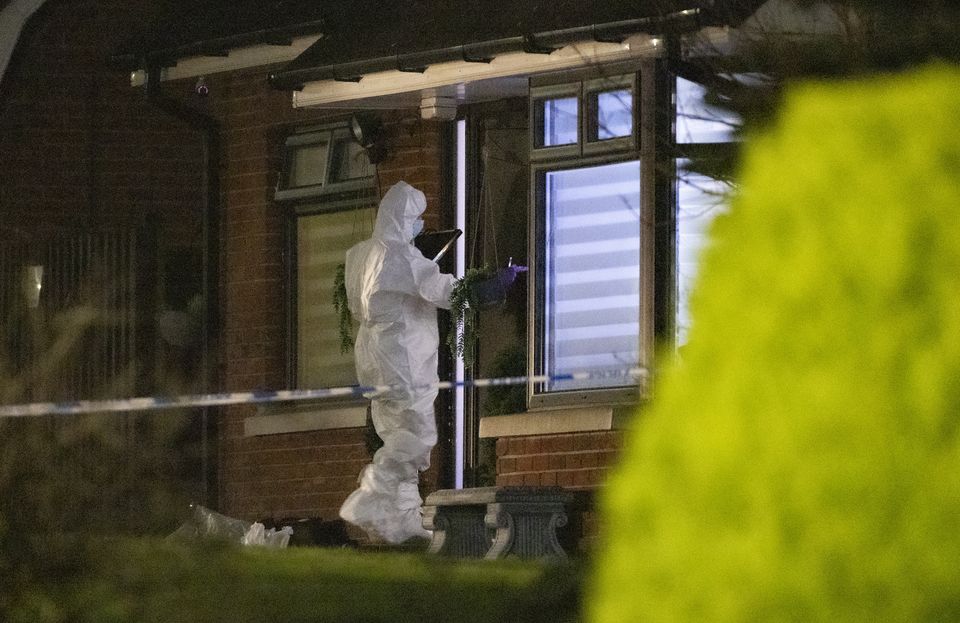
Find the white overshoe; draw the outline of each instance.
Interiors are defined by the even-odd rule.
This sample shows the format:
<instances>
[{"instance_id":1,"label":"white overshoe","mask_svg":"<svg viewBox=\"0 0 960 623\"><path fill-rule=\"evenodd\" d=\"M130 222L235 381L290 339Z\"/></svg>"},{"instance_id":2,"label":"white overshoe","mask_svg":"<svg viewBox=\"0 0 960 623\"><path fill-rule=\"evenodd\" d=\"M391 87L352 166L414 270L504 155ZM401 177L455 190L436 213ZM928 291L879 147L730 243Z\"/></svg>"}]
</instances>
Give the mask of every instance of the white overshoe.
<instances>
[{"instance_id":1,"label":"white overshoe","mask_svg":"<svg viewBox=\"0 0 960 623\"><path fill-rule=\"evenodd\" d=\"M421 539L430 540L432 537L432 532L423 527L422 510L420 507L411 509L401 510L398 524L397 535L400 543L413 539Z\"/></svg>"}]
</instances>

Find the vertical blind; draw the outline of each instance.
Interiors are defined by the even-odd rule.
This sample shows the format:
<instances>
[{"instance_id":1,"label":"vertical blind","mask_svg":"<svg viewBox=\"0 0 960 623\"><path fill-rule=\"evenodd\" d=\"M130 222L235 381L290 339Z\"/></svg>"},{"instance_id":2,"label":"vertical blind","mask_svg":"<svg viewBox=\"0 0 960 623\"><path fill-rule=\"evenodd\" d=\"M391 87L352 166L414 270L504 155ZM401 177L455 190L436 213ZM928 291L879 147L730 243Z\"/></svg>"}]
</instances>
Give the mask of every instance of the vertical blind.
<instances>
[{"instance_id":1,"label":"vertical blind","mask_svg":"<svg viewBox=\"0 0 960 623\"><path fill-rule=\"evenodd\" d=\"M545 309L546 331L544 350L545 372L551 376L580 371L620 370L638 365L640 358L640 161L634 161L548 172L545 181L546 222L545 241ZM610 380L564 381L548 383L547 388L552 391L623 385L623 378Z\"/></svg>"},{"instance_id":2,"label":"vertical blind","mask_svg":"<svg viewBox=\"0 0 960 623\"><path fill-rule=\"evenodd\" d=\"M345 252L354 244L370 236L376 212L374 207L301 216L297 220L297 383L299 388L313 388L354 384L356 380L353 352L341 353L338 320L333 304L333 284L337 266L345 261Z\"/></svg>"}]
</instances>

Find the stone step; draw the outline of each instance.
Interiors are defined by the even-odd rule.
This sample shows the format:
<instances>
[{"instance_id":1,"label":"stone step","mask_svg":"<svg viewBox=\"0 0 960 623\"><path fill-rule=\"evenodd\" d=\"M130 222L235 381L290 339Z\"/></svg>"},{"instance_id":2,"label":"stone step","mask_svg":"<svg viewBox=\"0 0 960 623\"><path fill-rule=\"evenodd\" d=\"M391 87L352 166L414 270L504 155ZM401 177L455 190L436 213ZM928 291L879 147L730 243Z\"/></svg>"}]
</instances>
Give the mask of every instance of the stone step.
<instances>
[{"instance_id":1,"label":"stone step","mask_svg":"<svg viewBox=\"0 0 960 623\"><path fill-rule=\"evenodd\" d=\"M506 557L566 559L567 555L558 538L557 530L568 523L567 507L573 499L573 494L559 487L503 486L453 490L438 490L429 495L424 504L423 526L434 533L427 552L454 557L496 559Z\"/></svg>"}]
</instances>

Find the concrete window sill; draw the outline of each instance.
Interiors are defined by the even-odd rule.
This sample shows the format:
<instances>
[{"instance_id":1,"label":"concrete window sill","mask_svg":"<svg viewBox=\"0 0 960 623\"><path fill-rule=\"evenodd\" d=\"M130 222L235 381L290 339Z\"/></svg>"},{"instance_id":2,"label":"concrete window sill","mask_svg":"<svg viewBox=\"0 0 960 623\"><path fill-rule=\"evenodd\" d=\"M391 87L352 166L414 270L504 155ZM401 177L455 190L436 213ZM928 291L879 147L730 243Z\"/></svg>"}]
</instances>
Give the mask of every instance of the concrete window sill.
<instances>
[{"instance_id":1,"label":"concrete window sill","mask_svg":"<svg viewBox=\"0 0 960 623\"><path fill-rule=\"evenodd\" d=\"M342 404L332 405L306 402L283 405L268 405L260 407L256 415L244 419L244 437L345 428L356 428L366 426L367 403Z\"/></svg>"},{"instance_id":2,"label":"concrete window sill","mask_svg":"<svg viewBox=\"0 0 960 623\"><path fill-rule=\"evenodd\" d=\"M562 408L499 416L488 416L480 419L479 436L483 438L492 438L584 432L612 430L622 429L635 408L621 405L607 405L605 406Z\"/></svg>"}]
</instances>

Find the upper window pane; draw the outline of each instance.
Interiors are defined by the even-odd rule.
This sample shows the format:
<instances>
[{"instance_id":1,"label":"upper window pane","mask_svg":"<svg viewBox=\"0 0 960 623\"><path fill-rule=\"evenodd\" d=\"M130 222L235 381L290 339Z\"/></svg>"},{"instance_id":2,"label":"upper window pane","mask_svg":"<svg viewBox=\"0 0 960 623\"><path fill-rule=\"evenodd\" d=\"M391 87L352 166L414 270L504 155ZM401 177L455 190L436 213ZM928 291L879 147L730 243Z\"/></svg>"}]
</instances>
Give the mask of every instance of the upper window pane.
<instances>
[{"instance_id":1,"label":"upper window pane","mask_svg":"<svg viewBox=\"0 0 960 623\"><path fill-rule=\"evenodd\" d=\"M705 99L706 88L698 84L678 77L677 82L677 94L676 139L678 143L720 143L734 141L734 128L740 125L740 119L735 115L727 111L708 105Z\"/></svg>"},{"instance_id":2,"label":"upper window pane","mask_svg":"<svg viewBox=\"0 0 960 623\"><path fill-rule=\"evenodd\" d=\"M595 131L591 132L591 140L605 140L630 136L633 131L633 99L632 92L628 89L620 89L591 94L590 107L593 118L592 122L595 126Z\"/></svg>"},{"instance_id":3,"label":"upper window pane","mask_svg":"<svg viewBox=\"0 0 960 623\"><path fill-rule=\"evenodd\" d=\"M539 103L540 128L541 132L538 143L538 147L547 147L574 144L578 142L578 97L564 97L544 100Z\"/></svg>"},{"instance_id":4,"label":"upper window pane","mask_svg":"<svg viewBox=\"0 0 960 623\"><path fill-rule=\"evenodd\" d=\"M551 376L580 372L620 371L637 366L640 359L640 161L633 161L545 173L545 299L544 372ZM552 381L546 385L549 391L621 386L626 385L621 378Z\"/></svg>"},{"instance_id":5,"label":"upper window pane","mask_svg":"<svg viewBox=\"0 0 960 623\"><path fill-rule=\"evenodd\" d=\"M288 187L292 188L324 184L326 175L328 152L328 143L324 141L292 147L288 153L289 163L289 170Z\"/></svg>"}]
</instances>

